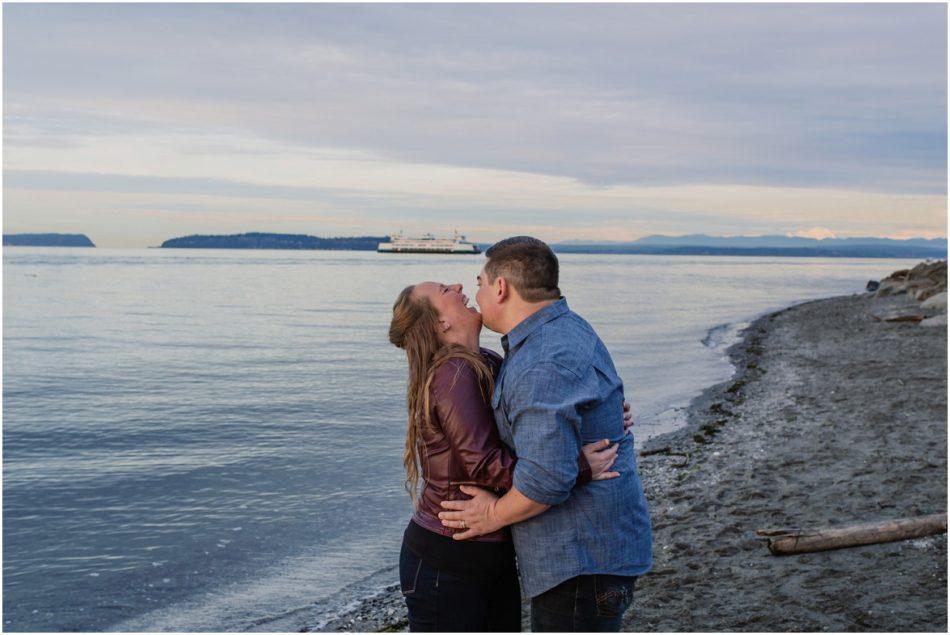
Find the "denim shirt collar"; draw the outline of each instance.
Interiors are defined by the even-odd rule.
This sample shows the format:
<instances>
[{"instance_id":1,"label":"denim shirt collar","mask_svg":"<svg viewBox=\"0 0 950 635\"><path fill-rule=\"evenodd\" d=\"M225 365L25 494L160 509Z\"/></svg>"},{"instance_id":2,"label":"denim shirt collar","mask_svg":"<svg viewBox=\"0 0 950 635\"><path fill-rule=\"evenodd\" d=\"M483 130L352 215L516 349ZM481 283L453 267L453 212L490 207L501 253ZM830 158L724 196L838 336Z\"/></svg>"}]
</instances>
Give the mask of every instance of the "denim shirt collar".
<instances>
[{"instance_id":1,"label":"denim shirt collar","mask_svg":"<svg viewBox=\"0 0 950 635\"><path fill-rule=\"evenodd\" d=\"M510 350L516 347L544 324L570 311L566 300L563 296L550 305L534 313L523 320L505 335L501 339L502 346L507 357Z\"/></svg>"}]
</instances>

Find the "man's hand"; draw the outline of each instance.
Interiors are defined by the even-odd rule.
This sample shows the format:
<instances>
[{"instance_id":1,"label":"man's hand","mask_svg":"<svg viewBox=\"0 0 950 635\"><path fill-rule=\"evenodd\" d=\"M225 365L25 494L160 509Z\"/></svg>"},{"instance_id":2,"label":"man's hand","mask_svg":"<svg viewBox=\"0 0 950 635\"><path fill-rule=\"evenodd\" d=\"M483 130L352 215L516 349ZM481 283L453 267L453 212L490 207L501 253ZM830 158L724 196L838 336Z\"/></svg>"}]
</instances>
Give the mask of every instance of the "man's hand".
<instances>
[{"instance_id":1,"label":"man's hand","mask_svg":"<svg viewBox=\"0 0 950 635\"><path fill-rule=\"evenodd\" d=\"M438 513L443 526L468 530L452 536L454 540L463 540L490 533L500 529L505 525L499 523L494 509L499 498L487 490L475 486L461 485L461 491L473 497L469 500L442 501L441 506L445 509L454 511L445 511Z\"/></svg>"},{"instance_id":2,"label":"man's hand","mask_svg":"<svg viewBox=\"0 0 950 635\"><path fill-rule=\"evenodd\" d=\"M591 468L591 480L606 480L620 476L619 472L606 471L615 463L619 448L618 444L611 445L608 439L599 441L582 446L582 450Z\"/></svg>"},{"instance_id":3,"label":"man's hand","mask_svg":"<svg viewBox=\"0 0 950 635\"><path fill-rule=\"evenodd\" d=\"M623 406L623 418L624 432L628 434L632 434L632 427L634 423L630 404L624 399Z\"/></svg>"}]
</instances>

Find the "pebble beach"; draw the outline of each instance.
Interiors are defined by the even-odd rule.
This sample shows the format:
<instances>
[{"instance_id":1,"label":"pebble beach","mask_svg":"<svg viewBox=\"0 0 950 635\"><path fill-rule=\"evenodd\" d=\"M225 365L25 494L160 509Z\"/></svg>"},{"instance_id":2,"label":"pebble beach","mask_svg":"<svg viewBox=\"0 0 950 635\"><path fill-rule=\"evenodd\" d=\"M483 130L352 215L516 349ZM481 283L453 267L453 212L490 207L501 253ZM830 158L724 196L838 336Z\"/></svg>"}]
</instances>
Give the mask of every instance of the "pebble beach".
<instances>
[{"instance_id":1,"label":"pebble beach","mask_svg":"<svg viewBox=\"0 0 950 635\"><path fill-rule=\"evenodd\" d=\"M634 604L625 617L624 631L947 631L947 535L790 556L772 556L757 529L833 527L947 512L947 346L946 303L921 307L913 288L908 293L890 286L886 293L867 293L802 303L756 319L728 352L737 372L728 382L710 388L690 403L688 428L648 441L638 461L654 524L654 569L638 582ZM406 631L405 607L394 585L329 622L309 623L306 609L289 618L285 631ZM926 319L887 321L878 316L921 311ZM523 630L530 630L526 603Z\"/></svg>"},{"instance_id":2,"label":"pebble beach","mask_svg":"<svg viewBox=\"0 0 950 635\"><path fill-rule=\"evenodd\" d=\"M691 428L650 444L647 448L670 447L670 453L641 457L640 468L651 506L655 535L655 569L643 579L624 627L631 631L947 631L947 535L791 556L771 556L758 529L831 527L947 512L947 327L928 327L912 322L881 322L872 317L878 310L909 305L907 297L879 298L866 294L806 303L758 319L730 353L738 371L729 383L712 388L691 404Z\"/></svg>"}]
</instances>

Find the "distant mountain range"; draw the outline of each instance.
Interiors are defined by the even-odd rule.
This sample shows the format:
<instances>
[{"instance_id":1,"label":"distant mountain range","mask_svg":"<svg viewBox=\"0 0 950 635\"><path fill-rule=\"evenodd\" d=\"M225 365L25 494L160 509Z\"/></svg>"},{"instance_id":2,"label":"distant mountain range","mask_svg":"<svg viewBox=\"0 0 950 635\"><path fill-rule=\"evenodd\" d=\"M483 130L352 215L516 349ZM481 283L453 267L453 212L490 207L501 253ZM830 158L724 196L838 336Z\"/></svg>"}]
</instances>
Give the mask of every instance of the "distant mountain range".
<instances>
[{"instance_id":1,"label":"distant mountain range","mask_svg":"<svg viewBox=\"0 0 950 635\"><path fill-rule=\"evenodd\" d=\"M818 239L777 235L765 236L710 236L702 234L680 236L651 235L632 242L565 241L551 246L555 251L563 253L608 253L674 255L728 255L773 256L852 257L899 258L945 258L947 254L947 239L929 239L917 238L902 240L883 238L841 238Z\"/></svg>"},{"instance_id":2,"label":"distant mountain range","mask_svg":"<svg viewBox=\"0 0 950 635\"><path fill-rule=\"evenodd\" d=\"M702 234L679 236L652 235L637 240L632 244L647 245L674 245L740 247L806 247L819 246L824 247L862 245L896 245L947 248L947 239L931 239L915 238L903 240L869 237L819 239L804 237L776 235L752 236L711 236Z\"/></svg>"},{"instance_id":3,"label":"distant mountain range","mask_svg":"<svg viewBox=\"0 0 950 635\"><path fill-rule=\"evenodd\" d=\"M3 246L42 246L65 247L95 247L95 244L84 234L37 233L22 233L20 234L3 234Z\"/></svg>"}]
</instances>

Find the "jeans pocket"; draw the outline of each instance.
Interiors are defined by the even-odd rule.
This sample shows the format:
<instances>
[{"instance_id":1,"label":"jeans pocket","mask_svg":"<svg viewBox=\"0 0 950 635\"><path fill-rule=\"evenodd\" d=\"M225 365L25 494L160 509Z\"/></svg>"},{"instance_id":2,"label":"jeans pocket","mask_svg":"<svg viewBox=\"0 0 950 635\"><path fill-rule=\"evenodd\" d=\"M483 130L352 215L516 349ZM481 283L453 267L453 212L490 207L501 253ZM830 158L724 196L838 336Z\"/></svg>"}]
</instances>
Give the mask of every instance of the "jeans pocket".
<instances>
[{"instance_id":1,"label":"jeans pocket","mask_svg":"<svg viewBox=\"0 0 950 635\"><path fill-rule=\"evenodd\" d=\"M407 548L403 546L400 556L400 585L401 593L405 596L415 593L420 573L423 563L422 559L417 557Z\"/></svg>"},{"instance_id":2,"label":"jeans pocket","mask_svg":"<svg viewBox=\"0 0 950 635\"><path fill-rule=\"evenodd\" d=\"M597 615L601 617L616 617L621 615L629 608L632 603L635 577L597 575L594 580Z\"/></svg>"}]
</instances>

